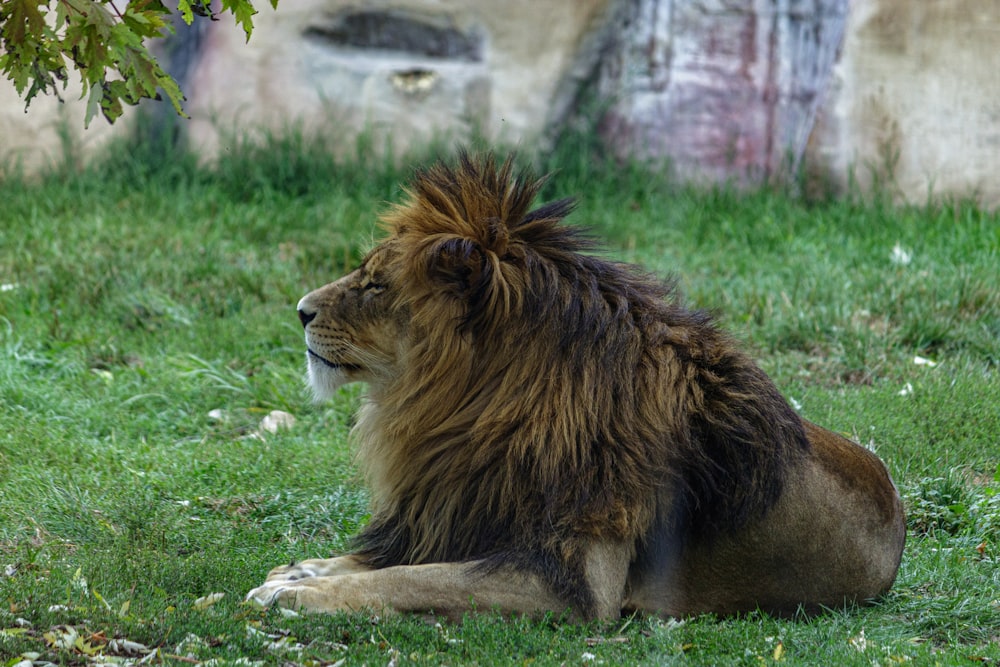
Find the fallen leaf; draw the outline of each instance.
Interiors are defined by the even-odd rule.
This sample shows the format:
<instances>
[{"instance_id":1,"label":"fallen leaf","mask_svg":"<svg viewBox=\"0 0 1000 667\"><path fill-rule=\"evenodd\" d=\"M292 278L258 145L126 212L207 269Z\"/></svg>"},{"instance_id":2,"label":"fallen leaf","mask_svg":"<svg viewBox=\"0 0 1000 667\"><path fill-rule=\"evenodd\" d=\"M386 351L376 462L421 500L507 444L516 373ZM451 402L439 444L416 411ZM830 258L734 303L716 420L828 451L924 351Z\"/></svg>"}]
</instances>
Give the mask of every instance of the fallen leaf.
<instances>
[{"instance_id":1,"label":"fallen leaf","mask_svg":"<svg viewBox=\"0 0 1000 667\"><path fill-rule=\"evenodd\" d=\"M113 639L108 642L107 647L110 652L121 655L135 655L149 653L153 650L143 644L125 639Z\"/></svg>"},{"instance_id":2,"label":"fallen leaf","mask_svg":"<svg viewBox=\"0 0 1000 667\"><path fill-rule=\"evenodd\" d=\"M114 381L114 375L109 371L105 369L93 368L89 370L95 375L104 381L105 383L110 384Z\"/></svg>"},{"instance_id":3,"label":"fallen leaf","mask_svg":"<svg viewBox=\"0 0 1000 667\"><path fill-rule=\"evenodd\" d=\"M628 643L630 639L624 636L617 636L613 637L593 637L585 639L585 643L589 646L594 646L606 643Z\"/></svg>"},{"instance_id":4,"label":"fallen leaf","mask_svg":"<svg viewBox=\"0 0 1000 667\"><path fill-rule=\"evenodd\" d=\"M196 599L193 604L194 609L199 610L203 610L215 604L224 597L225 593L220 592L214 593Z\"/></svg>"},{"instance_id":5,"label":"fallen leaf","mask_svg":"<svg viewBox=\"0 0 1000 667\"><path fill-rule=\"evenodd\" d=\"M55 626L47 632L43 633L43 637L51 647L59 649L71 649L75 646L76 642L79 637L78 632L71 626Z\"/></svg>"},{"instance_id":6,"label":"fallen leaf","mask_svg":"<svg viewBox=\"0 0 1000 667\"><path fill-rule=\"evenodd\" d=\"M86 578L82 574L82 568L78 567L73 576L71 582L72 586L85 594L88 592L88 584Z\"/></svg>"},{"instance_id":7,"label":"fallen leaf","mask_svg":"<svg viewBox=\"0 0 1000 667\"><path fill-rule=\"evenodd\" d=\"M104 648L104 644L95 645L90 639L84 639L83 637L77 636L73 646L75 650L84 655L91 657L98 655Z\"/></svg>"},{"instance_id":8,"label":"fallen leaf","mask_svg":"<svg viewBox=\"0 0 1000 667\"><path fill-rule=\"evenodd\" d=\"M20 627L16 627L12 628L0 628L0 636L7 636L11 637L15 636L24 635L30 632L30 628Z\"/></svg>"}]
</instances>

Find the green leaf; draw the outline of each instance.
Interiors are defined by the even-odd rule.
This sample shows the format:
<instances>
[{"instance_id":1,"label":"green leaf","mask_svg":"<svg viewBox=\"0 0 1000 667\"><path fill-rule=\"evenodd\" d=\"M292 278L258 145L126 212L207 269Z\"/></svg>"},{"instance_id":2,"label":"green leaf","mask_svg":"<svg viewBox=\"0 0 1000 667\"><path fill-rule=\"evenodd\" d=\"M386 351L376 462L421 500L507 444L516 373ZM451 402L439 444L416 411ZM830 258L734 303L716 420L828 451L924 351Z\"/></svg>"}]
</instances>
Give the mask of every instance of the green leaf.
<instances>
[{"instance_id":1,"label":"green leaf","mask_svg":"<svg viewBox=\"0 0 1000 667\"><path fill-rule=\"evenodd\" d=\"M101 109L101 102L103 95L103 89L99 86L90 86L87 104L85 113L84 126L89 128L89 124Z\"/></svg>"},{"instance_id":2,"label":"green leaf","mask_svg":"<svg viewBox=\"0 0 1000 667\"><path fill-rule=\"evenodd\" d=\"M136 3L130 3L122 15L122 21L135 34L145 38L153 38L164 37L169 33L173 32L173 28L169 21L169 11L159 2L141 9Z\"/></svg>"},{"instance_id":3,"label":"green leaf","mask_svg":"<svg viewBox=\"0 0 1000 667\"><path fill-rule=\"evenodd\" d=\"M178 9L184 21L187 25L191 25L194 18L190 0L178 0Z\"/></svg>"},{"instance_id":4,"label":"green leaf","mask_svg":"<svg viewBox=\"0 0 1000 667\"><path fill-rule=\"evenodd\" d=\"M189 117L183 110L182 104L186 99L176 81L170 76L163 73L158 79L159 86L166 94L177 114L185 118Z\"/></svg>"},{"instance_id":5,"label":"green leaf","mask_svg":"<svg viewBox=\"0 0 1000 667\"><path fill-rule=\"evenodd\" d=\"M49 10L50 0L0 0L0 70L28 105L39 92L50 92L59 97L58 83L62 81L64 89L68 79L67 62L72 63L83 85L82 97L87 99L84 125L89 125L99 110L111 123L122 114L122 102L133 105L145 98L160 99L160 90L165 94L178 114L186 117L182 107L184 97L176 81L165 72L147 48L146 40L161 38L173 31L169 10L162 0L134 0L116 5L107 0L58 0L53 10ZM257 12L251 0L221 0L222 11L231 13L249 40L253 27L253 17ZM196 15L213 17L207 0L178 0L177 9L189 25ZM277 0L269 0L272 7L277 8Z\"/></svg>"},{"instance_id":6,"label":"green leaf","mask_svg":"<svg viewBox=\"0 0 1000 667\"><path fill-rule=\"evenodd\" d=\"M124 82L119 80L109 82L105 82L102 86L102 94L100 104L101 112L109 123L113 123L121 116L123 109L121 102L122 99L127 93Z\"/></svg>"},{"instance_id":7,"label":"green leaf","mask_svg":"<svg viewBox=\"0 0 1000 667\"><path fill-rule=\"evenodd\" d=\"M45 19L38 6L48 4L43 0L9 0L5 5L5 19L0 30L5 50L12 46L32 44L27 38L29 35L34 38L45 33Z\"/></svg>"},{"instance_id":8,"label":"green leaf","mask_svg":"<svg viewBox=\"0 0 1000 667\"><path fill-rule=\"evenodd\" d=\"M222 5L223 11L230 11L234 16L238 25L242 26L248 42L252 33L253 27L252 17L258 13L249 0L222 0Z\"/></svg>"},{"instance_id":9,"label":"green leaf","mask_svg":"<svg viewBox=\"0 0 1000 667\"><path fill-rule=\"evenodd\" d=\"M4 20L0 22L0 68L12 82L19 95L23 95L29 102L37 93L55 87L51 66L61 66L61 61L53 62L46 43L52 39L52 30L47 26L42 8L46 4L38 0L9 0L4 6Z\"/></svg>"},{"instance_id":10,"label":"green leaf","mask_svg":"<svg viewBox=\"0 0 1000 667\"><path fill-rule=\"evenodd\" d=\"M189 25L193 22L195 15L206 17L212 16L209 4L206 0L178 0L178 10L181 14L184 21Z\"/></svg>"}]
</instances>

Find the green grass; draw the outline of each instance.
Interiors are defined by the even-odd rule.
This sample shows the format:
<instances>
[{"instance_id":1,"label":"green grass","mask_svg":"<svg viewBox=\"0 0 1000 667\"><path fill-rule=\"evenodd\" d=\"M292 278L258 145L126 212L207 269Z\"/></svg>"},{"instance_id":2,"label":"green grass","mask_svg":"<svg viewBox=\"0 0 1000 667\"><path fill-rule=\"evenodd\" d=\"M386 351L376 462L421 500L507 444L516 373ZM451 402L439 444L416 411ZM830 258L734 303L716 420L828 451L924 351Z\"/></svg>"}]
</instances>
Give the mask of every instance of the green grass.
<instances>
[{"instance_id":1,"label":"green grass","mask_svg":"<svg viewBox=\"0 0 1000 667\"><path fill-rule=\"evenodd\" d=\"M566 144L539 164L559 171L544 196L580 196L576 221L590 226L612 255L679 278L691 303L714 309L807 417L874 447L889 465L908 503L910 533L899 581L878 606L789 621L755 614L739 619L626 619L609 626L477 616L458 626L362 615L287 617L242 606L241 596L278 563L340 551L367 517L367 496L354 471L347 435L361 389L349 388L330 404L313 405L303 384L301 334L293 309L298 297L352 266L377 235L373 216L398 194L408 169L361 159L340 163L328 159L323 143L274 138L266 151L239 145L212 171L179 154L160 164L124 153L81 173L62 171L37 182L0 182L0 507L0 667L30 660L69 665L98 664L101 655L132 663L178 665L245 658L265 664L672 664L995 664L1000 655L1000 216L961 202L910 208L856 198L806 203L780 190L699 192L666 184L655 175L605 162L591 147ZM273 409L294 414L294 427L259 437L259 421Z\"/></svg>"}]
</instances>

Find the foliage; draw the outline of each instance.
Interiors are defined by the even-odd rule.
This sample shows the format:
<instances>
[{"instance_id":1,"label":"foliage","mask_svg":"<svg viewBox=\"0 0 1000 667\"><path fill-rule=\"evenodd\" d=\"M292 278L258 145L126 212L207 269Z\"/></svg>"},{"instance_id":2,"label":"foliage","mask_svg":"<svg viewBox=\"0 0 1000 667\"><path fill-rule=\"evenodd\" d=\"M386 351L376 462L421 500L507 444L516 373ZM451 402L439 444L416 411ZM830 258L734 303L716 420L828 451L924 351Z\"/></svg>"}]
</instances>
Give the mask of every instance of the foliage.
<instances>
[{"instance_id":1,"label":"foliage","mask_svg":"<svg viewBox=\"0 0 1000 667\"><path fill-rule=\"evenodd\" d=\"M0 70L13 84L28 106L39 92L55 94L61 101L60 86L66 89L69 79L68 65L76 69L83 87L83 96L88 99L85 121L87 125L100 112L111 123L123 113L122 103L134 105L144 98L160 99L158 89L164 92L178 114L183 115L183 95L176 82L161 66L147 48L147 40L161 38L175 30L170 20L171 10L160 0L129 0L122 10L114 0L54 0L32 0L0 0ZM249 40L253 27L252 18L256 12L251 0L222 0L222 12L230 12ZM208 0L177 0L177 11L189 26L197 16L216 19ZM275 8L278 0L270 0Z\"/></svg>"},{"instance_id":2,"label":"foliage","mask_svg":"<svg viewBox=\"0 0 1000 667\"><path fill-rule=\"evenodd\" d=\"M627 618L609 625L575 625L482 614L458 626L364 613L297 617L245 608L240 598L276 564L343 551L367 515L368 496L353 466L348 436L361 391L350 386L328 404L314 405L302 381L303 351L295 304L301 295L355 265L377 233L375 214L398 195L407 169L374 160L333 160L317 139L292 135L257 146L236 141L211 170L190 156L128 146L81 172L66 169L36 182L0 181L0 485L0 665L188 664L341 665L380 664L837 664L994 664L1000 661L1000 411L1000 215L957 201L908 209L852 199L807 203L781 192L696 191L671 185L652 173L602 160L571 142L538 162L558 171L544 197L580 196L575 221L588 225L612 257L640 263L659 275L677 273L692 303L711 308L745 343L805 417L858 439L888 461L910 515L908 541L899 580L874 607L834 610L815 618ZM276 410L295 416L294 425L269 432L261 423Z\"/></svg>"},{"instance_id":3,"label":"foliage","mask_svg":"<svg viewBox=\"0 0 1000 667\"><path fill-rule=\"evenodd\" d=\"M972 484L957 474L941 477L925 477L909 488L905 499L908 512L908 523L913 532L923 535L935 535L941 532L952 535L969 535L987 543L1000 544L1000 466L989 480L978 480Z\"/></svg>"}]
</instances>

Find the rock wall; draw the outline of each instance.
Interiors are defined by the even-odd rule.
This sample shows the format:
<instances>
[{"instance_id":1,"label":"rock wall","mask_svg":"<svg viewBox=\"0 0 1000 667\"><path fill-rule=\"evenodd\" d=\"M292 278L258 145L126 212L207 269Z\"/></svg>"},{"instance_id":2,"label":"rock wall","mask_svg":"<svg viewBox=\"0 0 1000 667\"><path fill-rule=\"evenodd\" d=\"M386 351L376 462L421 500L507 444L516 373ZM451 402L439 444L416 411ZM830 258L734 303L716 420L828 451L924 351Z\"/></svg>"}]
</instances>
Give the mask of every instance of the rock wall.
<instances>
[{"instance_id":1,"label":"rock wall","mask_svg":"<svg viewBox=\"0 0 1000 667\"><path fill-rule=\"evenodd\" d=\"M606 114L602 134L619 155L669 159L681 178L755 182L798 167L819 106L829 86L833 64L841 41L847 14L847 0L629 0L604 58L597 84L601 96L614 102Z\"/></svg>"},{"instance_id":2,"label":"rock wall","mask_svg":"<svg viewBox=\"0 0 1000 667\"><path fill-rule=\"evenodd\" d=\"M920 202L934 196L974 196L989 207L1000 201L1000 106L1000 3L981 0L515 0L501 4L466 0L283 0L276 11L262 1L250 43L228 17L181 26L161 58L187 94L190 120L179 122L181 138L210 158L239 135L297 129L330 133L348 153L364 132L377 150L405 151L433 140L459 141L474 135L530 150L544 146L573 118L581 99L596 95L604 106L600 137L620 156L670 160L681 179L751 183L783 177L802 166L835 189L878 182L903 200ZM82 131L83 105L73 89L64 92L65 105L53 99L36 99L27 114L8 81L0 81L0 175L17 165L29 171L60 162L65 153L84 159L135 123L132 109L111 129L99 118ZM171 112L167 105L144 105L168 128Z\"/></svg>"},{"instance_id":3,"label":"rock wall","mask_svg":"<svg viewBox=\"0 0 1000 667\"><path fill-rule=\"evenodd\" d=\"M110 139L128 130L134 117L127 113L113 128L101 119L94 120L86 131L83 127L86 101L80 99L81 89L78 83L71 83L66 90L61 91L62 101L52 96L40 95L33 100L26 112L24 102L17 94L12 84L5 79L0 79L0 178L15 172L32 173L69 164L82 164L86 159L102 150Z\"/></svg>"},{"instance_id":4,"label":"rock wall","mask_svg":"<svg viewBox=\"0 0 1000 667\"><path fill-rule=\"evenodd\" d=\"M282 128L302 121L305 130L321 130L343 138L345 148L352 151L356 135L366 131L378 139L388 137L395 152L424 144L433 139L460 140L475 133L499 141L532 145L543 136L547 125L567 114L577 85L573 83L591 36L599 33L610 0L512 0L502 3L479 3L466 0L395 0L360 4L346 0L299 0L280 4L277 12L263 9L249 46L240 32L221 22L213 26L188 86L191 139L213 151L226 136L252 127Z\"/></svg>"},{"instance_id":5,"label":"rock wall","mask_svg":"<svg viewBox=\"0 0 1000 667\"><path fill-rule=\"evenodd\" d=\"M853 179L864 189L877 182L902 200L921 203L932 197L973 197L992 209L1000 206L1000 69L1000 2L989 0L854 0L851 4L842 52L807 152L808 168L843 189Z\"/></svg>"}]
</instances>

